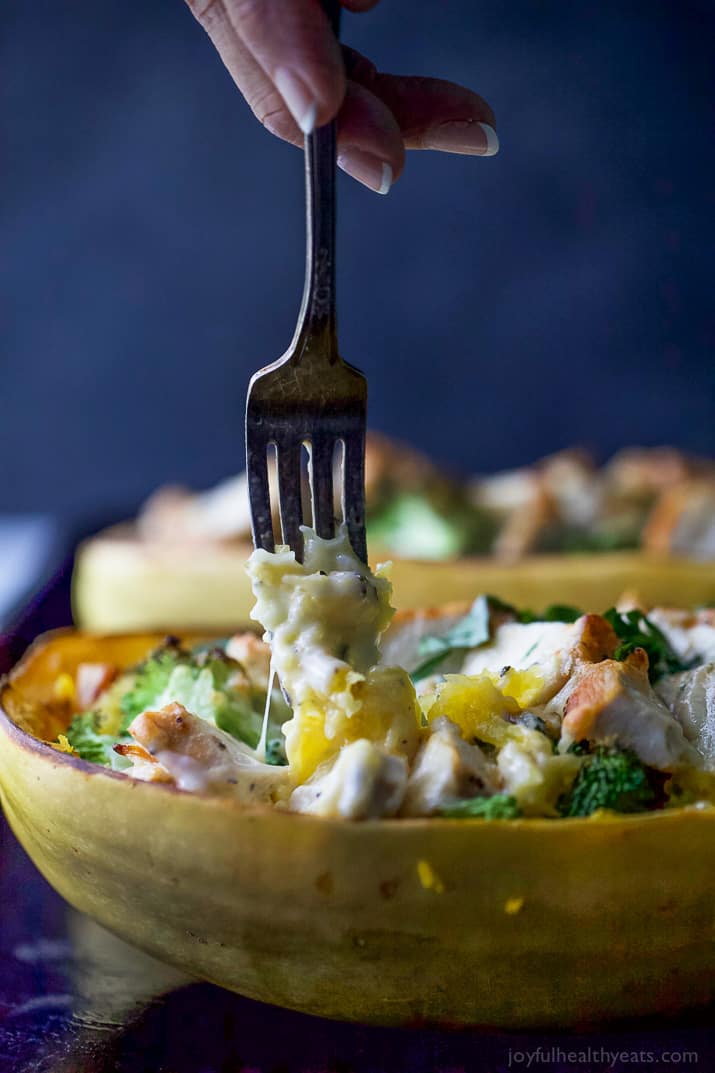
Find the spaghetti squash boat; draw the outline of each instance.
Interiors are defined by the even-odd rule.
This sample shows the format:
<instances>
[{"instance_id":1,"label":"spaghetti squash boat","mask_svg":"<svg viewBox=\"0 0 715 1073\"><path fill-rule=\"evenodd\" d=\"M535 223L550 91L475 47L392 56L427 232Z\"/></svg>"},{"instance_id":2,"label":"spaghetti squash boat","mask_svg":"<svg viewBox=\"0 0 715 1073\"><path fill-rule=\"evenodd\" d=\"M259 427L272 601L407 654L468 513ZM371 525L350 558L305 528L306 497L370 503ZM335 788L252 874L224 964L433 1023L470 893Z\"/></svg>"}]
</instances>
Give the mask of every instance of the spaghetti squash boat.
<instances>
[{"instance_id":1,"label":"spaghetti squash boat","mask_svg":"<svg viewBox=\"0 0 715 1073\"><path fill-rule=\"evenodd\" d=\"M392 578L398 606L405 610L494 590L510 601L524 599L538 607L555 598L591 607L616 599L625 586L635 584L650 603L661 603L677 592L685 604L698 599L715 599L715 463L668 448L626 449L598 468L583 450L565 450L519 469L461 481L412 448L370 432L366 452L367 529L370 546L395 559ZM75 619L87 629L118 631L171 627L226 629L248 616L252 598L244 567L252 549L246 473L230 478L206 492L194 493L182 488L162 488L150 497L134 521L108 529L85 542L78 551L74 580Z\"/></svg>"},{"instance_id":2,"label":"spaghetti squash boat","mask_svg":"<svg viewBox=\"0 0 715 1073\"><path fill-rule=\"evenodd\" d=\"M471 604L392 617L388 577L358 562L342 532L325 542L306 529L303 563L287 548L254 552L248 567L264 637L245 631L222 641L150 636L98 637L69 633L41 640L4 684L0 722L0 787L9 822L43 873L68 900L122 936L188 971L253 997L325 1016L392 1024L428 1021L509 1026L580 1024L699 1006L715 999L715 931L711 909L715 881L715 612L643 608L634 599L599 614L556 605L535 614L484 595Z\"/></svg>"}]
</instances>

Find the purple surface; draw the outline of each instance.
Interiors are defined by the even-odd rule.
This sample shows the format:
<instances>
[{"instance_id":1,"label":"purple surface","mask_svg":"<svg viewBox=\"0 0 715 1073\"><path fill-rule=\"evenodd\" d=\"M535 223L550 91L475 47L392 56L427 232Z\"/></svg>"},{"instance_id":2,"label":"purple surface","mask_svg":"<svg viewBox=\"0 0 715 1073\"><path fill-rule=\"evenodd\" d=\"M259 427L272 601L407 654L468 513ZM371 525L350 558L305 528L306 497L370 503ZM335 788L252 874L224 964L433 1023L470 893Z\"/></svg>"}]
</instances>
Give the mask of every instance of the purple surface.
<instances>
[{"instance_id":1,"label":"purple surface","mask_svg":"<svg viewBox=\"0 0 715 1073\"><path fill-rule=\"evenodd\" d=\"M553 1071L557 1073L638 1070L709 1072L715 1069L714 1010L676 1021L617 1025L601 1031L577 1034L564 1032L508 1034L487 1031L391 1030L328 1022L259 1004L205 984L193 983L128 946L73 910L43 880L0 817L0 1073L473 1073L507 1073L512 1070ZM0 642L0 657L7 665L37 633L69 623L70 563L65 564Z\"/></svg>"},{"instance_id":2,"label":"purple surface","mask_svg":"<svg viewBox=\"0 0 715 1073\"><path fill-rule=\"evenodd\" d=\"M0 674L6 674L22 655L30 643L40 634L72 623L71 598L71 578L74 561L74 556L68 556L48 581L31 598L7 631L0 634Z\"/></svg>"}]
</instances>

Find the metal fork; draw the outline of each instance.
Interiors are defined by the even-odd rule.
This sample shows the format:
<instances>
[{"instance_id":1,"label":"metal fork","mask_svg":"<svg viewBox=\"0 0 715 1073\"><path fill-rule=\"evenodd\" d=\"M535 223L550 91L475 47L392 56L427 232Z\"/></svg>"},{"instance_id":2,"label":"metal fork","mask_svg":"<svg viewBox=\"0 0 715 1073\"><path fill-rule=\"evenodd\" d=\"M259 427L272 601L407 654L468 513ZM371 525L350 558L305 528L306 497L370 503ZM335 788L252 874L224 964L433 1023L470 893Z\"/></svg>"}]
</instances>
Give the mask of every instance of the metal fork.
<instances>
[{"instance_id":1,"label":"metal fork","mask_svg":"<svg viewBox=\"0 0 715 1073\"><path fill-rule=\"evenodd\" d=\"M301 450L304 444L308 451L313 525L319 537L332 538L335 530L334 462L337 446L343 445L340 463L342 512L352 547L362 562L367 562L364 482L367 381L361 372L341 359L338 352L335 303L336 127L334 120L305 137L305 162L307 223L306 275L303 298L295 333L288 351L276 361L255 373L249 384L246 412L247 471L254 546L274 551L274 535L268 475L268 450L274 448L277 455L278 495L283 544L289 544L300 561L303 555L301 473ZM337 36L339 31L340 3L326 0L322 3Z\"/></svg>"}]
</instances>

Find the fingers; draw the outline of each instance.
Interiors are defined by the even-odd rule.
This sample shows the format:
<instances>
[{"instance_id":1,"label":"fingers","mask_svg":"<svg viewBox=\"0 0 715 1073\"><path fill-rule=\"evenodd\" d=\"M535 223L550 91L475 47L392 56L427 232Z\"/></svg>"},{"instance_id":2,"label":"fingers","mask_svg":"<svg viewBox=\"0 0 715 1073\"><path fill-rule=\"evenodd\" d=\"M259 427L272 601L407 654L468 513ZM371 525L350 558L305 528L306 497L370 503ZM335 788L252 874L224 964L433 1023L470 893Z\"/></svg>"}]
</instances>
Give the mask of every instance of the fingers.
<instances>
[{"instance_id":1,"label":"fingers","mask_svg":"<svg viewBox=\"0 0 715 1073\"><path fill-rule=\"evenodd\" d=\"M250 56L273 84L301 131L308 134L315 126L325 124L337 114L344 96L346 83L341 51L318 0L234 0L188 0L190 8L217 45L216 37L223 39L224 48L219 50L234 79L242 89L246 76L240 65L246 53L237 48L226 49L225 43L230 33L242 43Z\"/></svg>"},{"instance_id":2,"label":"fingers","mask_svg":"<svg viewBox=\"0 0 715 1073\"><path fill-rule=\"evenodd\" d=\"M499 147L494 114L488 103L480 96L467 88L440 79L380 74L370 61L353 50L345 48L343 52L348 76L381 99L394 115L407 147L413 149L433 149L448 152L488 156L494 155Z\"/></svg>"},{"instance_id":3,"label":"fingers","mask_svg":"<svg viewBox=\"0 0 715 1073\"><path fill-rule=\"evenodd\" d=\"M493 110L479 95L465 88L443 80L427 78L378 75L373 90L392 111L400 127L407 147L413 149L428 149L461 154L491 156L498 152L499 145Z\"/></svg>"},{"instance_id":4,"label":"fingers","mask_svg":"<svg viewBox=\"0 0 715 1073\"><path fill-rule=\"evenodd\" d=\"M215 2L201 13L201 22L224 63L256 117L271 133L295 144L302 144L302 136L277 90L240 38L221 3Z\"/></svg>"},{"instance_id":5,"label":"fingers","mask_svg":"<svg viewBox=\"0 0 715 1073\"><path fill-rule=\"evenodd\" d=\"M355 83L348 83L338 119L338 164L345 171L375 192L386 193L404 168L404 145L398 124L387 106L367 89ZM201 16L203 25L256 117L271 133L298 146L303 145L303 134L276 87L240 36L223 3L215 1L209 9L204 8Z\"/></svg>"},{"instance_id":6,"label":"fingers","mask_svg":"<svg viewBox=\"0 0 715 1073\"><path fill-rule=\"evenodd\" d=\"M300 146L305 132L338 114L338 162L341 168L374 191L385 194L403 171L405 147L487 156L497 153L499 145L489 104L473 91L440 79L381 74L369 60L347 47L340 50L318 0L216 0L188 0L189 6L204 27L255 115L273 135ZM374 0L342 0L344 6L361 11L373 6Z\"/></svg>"},{"instance_id":7,"label":"fingers","mask_svg":"<svg viewBox=\"0 0 715 1073\"><path fill-rule=\"evenodd\" d=\"M403 170L405 157L404 142L396 119L384 102L362 86L349 80L346 96L338 120L338 164L347 173L377 193L386 194Z\"/></svg>"}]
</instances>

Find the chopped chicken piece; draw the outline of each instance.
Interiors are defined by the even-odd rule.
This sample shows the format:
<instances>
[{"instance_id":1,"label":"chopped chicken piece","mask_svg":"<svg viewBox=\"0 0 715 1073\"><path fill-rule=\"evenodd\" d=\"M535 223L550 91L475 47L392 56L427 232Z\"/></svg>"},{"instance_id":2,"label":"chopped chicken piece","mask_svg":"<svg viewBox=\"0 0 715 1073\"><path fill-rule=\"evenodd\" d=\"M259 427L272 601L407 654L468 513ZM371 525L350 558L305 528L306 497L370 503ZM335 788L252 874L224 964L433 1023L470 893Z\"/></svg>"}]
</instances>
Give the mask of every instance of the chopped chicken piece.
<instances>
[{"instance_id":1,"label":"chopped chicken piece","mask_svg":"<svg viewBox=\"0 0 715 1073\"><path fill-rule=\"evenodd\" d=\"M493 553L497 558L507 561L514 561L535 550L542 534L551 523L557 520L558 514L555 502L540 476L534 473L533 477L532 494L529 500L512 512L494 542Z\"/></svg>"},{"instance_id":2,"label":"chopped chicken piece","mask_svg":"<svg viewBox=\"0 0 715 1073\"><path fill-rule=\"evenodd\" d=\"M712 463L707 460L691 457L675 449L666 447L652 448L627 448L618 452L605 467L604 474L610 494L631 499L643 499L654 496L697 473L712 471Z\"/></svg>"},{"instance_id":3,"label":"chopped chicken piece","mask_svg":"<svg viewBox=\"0 0 715 1073\"><path fill-rule=\"evenodd\" d=\"M365 739L359 739L342 747L336 757L319 766L311 778L293 791L290 800L291 809L300 812L358 820L394 816L400 808L407 783L407 761L405 757L394 755Z\"/></svg>"},{"instance_id":4,"label":"chopped chicken piece","mask_svg":"<svg viewBox=\"0 0 715 1073\"><path fill-rule=\"evenodd\" d=\"M229 640L226 646L226 655L241 664L252 683L263 689L267 689L270 673L271 654L269 645L254 633L249 631L234 635Z\"/></svg>"},{"instance_id":5,"label":"chopped chicken piece","mask_svg":"<svg viewBox=\"0 0 715 1073\"><path fill-rule=\"evenodd\" d=\"M643 649L636 649L624 663L609 659L595 665L584 673L567 702L560 747L563 751L570 744L584 739L606 745L613 744L633 750L643 763L663 771L671 771L686 763L698 765L699 757L696 751L686 740L682 728L653 690L648 679L648 658Z\"/></svg>"},{"instance_id":6,"label":"chopped chicken piece","mask_svg":"<svg viewBox=\"0 0 715 1073\"><path fill-rule=\"evenodd\" d=\"M83 711L89 709L101 694L118 676L118 668L113 664L94 662L84 662L79 664L76 672L75 693L79 709Z\"/></svg>"},{"instance_id":7,"label":"chopped chicken piece","mask_svg":"<svg viewBox=\"0 0 715 1073\"><path fill-rule=\"evenodd\" d=\"M472 481L469 494L475 506L493 512L503 520L504 526L495 543L494 554L503 559L513 559L538 549L549 532L560 525L581 527L595 524L601 504L601 487L598 474L590 457L582 450L567 450L542 459L532 467L509 471Z\"/></svg>"},{"instance_id":8,"label":"chopped chicken piece","mask_svg":"<svg viewBox=\"0 0 715 1073\"><path fill-rule=\"evenodd\" d=\"M568 700L585 674L596 664L613 657L619 642L611 625L601 615L589 614L579 619L574 624L578 629L574 642L563 664L566 677L560 688L547 702L545 707L538 712L551 728L558 731L561 725Z\"/></svg>"},{"instance_id":9,"label":"chopped chicken piece","mask_svg":"<svg viewBox=\"0 0 715 1073\"><path fill-rule=\"evenodd\" d=\"M490 476L481 476L473 478L469 486L469 498L475 506L495 513L503 518L528 503L533 497L533 473L527 467L499 472Z\"/></svg>"},{"instance_id":10,"label":"chopped chicken piece","mask_svg":"<svg viewBox=\"0 0 715 1073\"><path fill-rule=\"evenodd\" d=\"M707 608L693 611L665 608L653 608L647 616L662 632L677 655L684 663L699 662L715 662L715 608Z\"/></svg>"},{"instance_id":11,"label":"chopped chicken piece","mask_svg":"<svg viewBox=\"0 0 715 1073\"><path fill-rule=\"evenodd\" d=\"M128 731L138 744L166 770L177 787L182 790L221 792L237 797L243 803L271 802L276 792L287 781L287 769L261 763L250 748L201 718L190 713L180 704L172 703L158 711L146 711L135 718Z\"/></svg>"},{"instance_id":12,"label":"chopped chicken piece","mask_svg":"<svg viewBox=\"0 0 715 1073\"><path fill-rule=\"evenodd\" d=\"M484 793L492 793L499 789L500 781L495 764L489 760L479 746L465 741L456 725L446 717L439 717L431 725L431 732L422 745L416 757L408 782L402 814L406 816L425 816L433 814L450 802Z\"/></svg>"},{"instance_id":13,"label":"chopped chicken piece","mask_svg":"<svg viewBox=\"0 0 715 1073\"><path fill-rule=\"evenodd\" d=\"M649 517L643 532L643 544L646 549L665 554L684 554L698 558L708 559L715 556L715 477L685 481L669 489L662 494Z\"/></svg>"},{"instance_id":14,"label":"chopped chicken piece","mask_svg":"<svg viewBox=\"0 0 715 1073\"><path fill-rule=\"evenodd\" d=\"M611 657L618 646L618 639L613 628L601 615L590 613L580 617L573 625L576 628L574 642L570 651L571 668L583 663L596 663Z\"/></svg>"},{"instance_id":15,"label":"chopped chicken piece","mask_svg":"<svg viewBox=\"0 0 715 1073\"><path fill-rule=\"evenodd\" d=\"M617 611L622 614L632 611L639 611L644 615L648 615L648 605L643 599L640 593L635 588L628 588L621 593L615 605Z\"/></svg>"},{"instance_id":16,"label":"chopped chicken piece","mask_svg":"<svg viewBox=\"0 0 715 1073\"><path fill-rule=\"evenodd\" d=\"M561 520L568 525L583 527L593 525L597 518L599 509L601 505L598 475L591 457L582 450L574 449L563 451L543 459L540 465L544 486L557 504Z\"/></svg>"},{"instance_id":17,"label":"chopped chicken piece","mask_svg":"<svg viewBox=\"0 0 715 1073\"><path fill-rule=\"evenodd\" d=\"M682 727L686 737L698 750L705 760L705 766L711 770L715 770L715 661L693 669L663 678L657 685L656 691L671 711Z\"/></svg>"},{"instance_id":18,"label":"chopped chicken piece","mask_svg":"<svg viewBox=\"0 0 715 1073\"><path fill-rule=\"evenodd\" d=\"M410 446L370 430L366 439L365 466L365 485L368 507L370 511L396 493L407 491L419 492L431 487L449 487L453 483L449 476L423 454Z\"/></svg>"},{"instance_id":19,"label":"chopped chicken piece","mask_svg":"<svg viewBox=\"0 0 715 1073\"><path fill-rule=\"evenodd\" d=\"M137 744L118 744L113 747L115 753L131 761L132 765L130 773L133 778L149 782L174 783L174 779L164 766L142 746Z\"/></svg>"},{"instance_id":20,"label":"chopped chicken piece","mask_svg":"<svg viewBox=\"0 0 715 1073\"><path fill-rule=\"evenodd\" d=\"M163 542L209 542L250 535L250 515L246 473L237 476L229 478L204 493L195 494L182 487L164 487L155 492L143 506L137 520L139 534L144 539ZM275 475L271 473L271 483L275 485Z\"/></svg>"}]
</instances>

